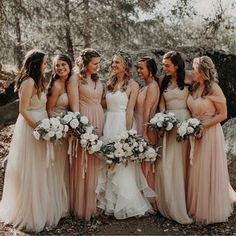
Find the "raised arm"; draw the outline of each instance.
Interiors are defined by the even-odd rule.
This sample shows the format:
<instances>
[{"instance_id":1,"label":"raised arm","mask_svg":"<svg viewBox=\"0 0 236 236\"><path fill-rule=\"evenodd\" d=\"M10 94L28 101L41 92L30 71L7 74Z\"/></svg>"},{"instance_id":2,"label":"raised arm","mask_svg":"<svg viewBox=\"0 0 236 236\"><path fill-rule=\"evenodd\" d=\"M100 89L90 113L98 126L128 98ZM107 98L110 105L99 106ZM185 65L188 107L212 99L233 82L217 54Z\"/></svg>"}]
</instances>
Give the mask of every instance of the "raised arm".
<instances>
[{"instance_id":1,"label":"raised arm","mask_svg":"<svg viewBox=\"0 0 236 236\"><path fill-rule=\"evenodd\" d=\"M74 112L80 111L79 110L79 95L78 88L79 90L78 78L77 74L73 74L70 79L67 85L67 90L69 102L70 110Z\"/></svg>"},{"instance_id":2,"label":"raised arm","mask_svg":"<svg viewBox=\"0 0 236 236\"><path fill-rule=\"evenodd\" d=\"M36 91L34 84L34 81L31 79L26 79L21 85L21 87L19 93L19 111L20 113L24 118L28 125L34 129L37 125L35 120L33 118L28 110L30 104L30 100Z\"/></svg>"},{"instance_id":3,"label":"raised arm","mask_svg":"<svg viewBox=\"0 0 236 236\"><path fill-rule=\"evenodd\" d=\"M130 83L131 91L129 97L129 101L128 103L126 115L127 125L126 125L128 130L132 128L133 123L134 109L138 93L139 89L139 88L138 84L134 81L131 81Z\"/></svg>"}]
</instances>

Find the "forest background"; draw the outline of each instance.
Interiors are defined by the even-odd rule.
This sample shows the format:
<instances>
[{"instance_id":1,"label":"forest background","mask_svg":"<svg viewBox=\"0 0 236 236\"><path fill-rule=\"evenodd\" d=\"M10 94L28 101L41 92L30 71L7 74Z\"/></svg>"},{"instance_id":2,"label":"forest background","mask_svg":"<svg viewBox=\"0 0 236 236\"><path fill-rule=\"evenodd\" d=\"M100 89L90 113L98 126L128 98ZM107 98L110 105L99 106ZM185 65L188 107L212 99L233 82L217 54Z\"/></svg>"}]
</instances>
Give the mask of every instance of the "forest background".
<instances>
[{"instance_id":1,"label":"forest background","mask_svg":"<svg viewBox=\"0 0 236 236\"><path fill-rule=\"evenodd\" d=\"M211 48L215 50L223 50L230 53L236 53L236 0L162 0L47 0L0 0L0 60L2 64L10 64L20 66L25 52L33 47L37 47L42 49L52 56L60 51L69 54L73 60L82 48L91 47L103 52L105 56L109 56L117 50L122 49L133 51L152 48L168 48L172 49L183 46L196 47Z\"/></svg>"}]
</instances>

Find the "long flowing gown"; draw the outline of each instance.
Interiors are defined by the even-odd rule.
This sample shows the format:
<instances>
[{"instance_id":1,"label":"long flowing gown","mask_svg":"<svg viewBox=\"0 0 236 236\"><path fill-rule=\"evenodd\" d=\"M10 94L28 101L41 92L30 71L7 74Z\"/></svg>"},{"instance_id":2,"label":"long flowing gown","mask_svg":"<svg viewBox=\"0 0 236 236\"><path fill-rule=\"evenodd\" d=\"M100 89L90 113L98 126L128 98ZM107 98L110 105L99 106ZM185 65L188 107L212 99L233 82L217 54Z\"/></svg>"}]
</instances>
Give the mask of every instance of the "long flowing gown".
<instances>
[{"instance_id":1,"label":"long flowing gown","mask_svg":"<svg viewBox=\"0 0 236 236\"><path fill-rule=\"evenodd\" d=\"M113 215L118 219L123 219L135 216L141 216L152 209L148 201L143 196L142 191L148 188L145 178L142 173L137 173L136 163L131 162L126 166L122 164L118 165L110 169L105 168L100 171L97 189L98 199L98 207L104 210L106 214ZM103 140L106 142L110 141L123 132L126 131L126 110L128 102L128 98L126 92L121 92L119 90L113 93L107 93L106 96L107 107L106 118L103 133Z\"/></svg>"},{"instance_id":2,"label":"long flowing gown","mask_svg":"<svg viewBox=\"0 0 236 236\"><path fill-rule=\"evenodd\" d=\"M100 164L100 160L97 154L87 154L87 158L82 154L82 149L80 145L78 145L77 158L73 158L72 163L70 170L70 204L71 210L74 215L80 219L90 220L90 218L94 216L96 212L96 197L97 175L98 168ZM96 131L99 136L102 134L104 119L104 114L103 109L101 105L101 100L103 92L103 88L101 82L97 82L95 88L88 84L80 84L79 88L79 105L81 114L87 116L90 122L96 129ZM87 167L86 166L84 157L87 159Z\"/></svg>"},{"instance_id":3,"label":"long flowing gown","mask_svg":"<svg viewBox=\"0 0 236 236\"><path fill-rule=\"evenodd\" d=\"M66 214L69 213L69 160L67 152L68 150L68 140L66 139L62 139L54 144L54 152L55 158L54 162L55 168L57 172L57 177L61 184L60 185L61 188L59 197L61 197L60 201L62 204L58 207L61 207ZM63 112L67 111L69 102L68 101L68 97L67 93L64 93L59 96L55 107L54 116L60 115Z\"/></svg>"},{"instance_id":4,"label":"long flowing gown","mask_svg":"<svg viewBox=\"0 0 236 236\"><path fill-rule=\"evenodd\" d=\"M192 163L189 168L187 204L189 213L196 221L205 224L221 222L225 222L233 211L232 204L235 200L235 193L232 189L229 183L229 179L226 156L224 149L224 137L221 125L219 123L203 130L202 139L194 139L194 149ZM208 95L203 98L201 97L195 99L190 95L188 99L188 105L193 117L195 117L202 121L206 121L215 115L216 111L215 104L226 103L226 100L224 96L212 96ZM231 198L230 193L234 196L234 199Z\"/></svg>"},{"instance_id":5,"label":"long flowing gown","mask_svg":"<svg viewBox=\"0 0 236 236\"><path fill-rule=\"evenodd\" d=\"M182 142L180 143L176 141L176 129L169 132L164 134L163 143L163 150L161 159L157 166L157 185L156 187L158 195L158 208L161 214L166 217L174 220L182 224L187 224L192 223L192 219L190 219L187 213L186 202L186 180L187 160L189 152L189 142ZM177 87L173 89L167 89L163 94L167 111L173 112L178 120L181 121L190 117L190 114L187 108L187 99L189 92L186 86L182 91Z\"/></svg>"},{"instance_id":6,"label":"long flowing gown","mask_svg":"<svg viewBox=\"0 0 236 236\"><path fill-rule=\"evenodd\" d=\"M138 134L144 135L143 134L143 125L144 105L145 99L147 95L147 86L143 87L145 88L140 89L139 93L137 97L135 108L135 118L136 126ZM156 175L154 170L156 169L155 164L156 163L144 162L141 165L144 175L147 180L149 186L154 190L155 188L155 177ZM157 133L154 131L148 130L149 139L152 144L157 144ZM158 99L152 107L150 116L153 117L156 111L158 103Z\"/></svg>"},{"instance_id":7,"label":"long flowing gown","mask_svg":"<svg viewBox=\"0 0 236 236\"><path fill-rule=\"evenodd\" d=\"M57 178L57 172L53 163L48 163L47 154L47 148L53 143L48 143L45 141L35 139L32 134L33 130L26 122L22 115L19 114L15 127L11 143L6 170L4 186L2 199L0 205L0 219L6 223L13 224L14 227L28 231L38 232L44 229L44 227L51 227L56 225L60 219L65 213L61 206L62 204L61 200L60 183ZM36 94L31 98L28 110L35 121L39 121L47 117L46 106L46 96L43 92L39 98Z\"/></svg>"}]
</instances>

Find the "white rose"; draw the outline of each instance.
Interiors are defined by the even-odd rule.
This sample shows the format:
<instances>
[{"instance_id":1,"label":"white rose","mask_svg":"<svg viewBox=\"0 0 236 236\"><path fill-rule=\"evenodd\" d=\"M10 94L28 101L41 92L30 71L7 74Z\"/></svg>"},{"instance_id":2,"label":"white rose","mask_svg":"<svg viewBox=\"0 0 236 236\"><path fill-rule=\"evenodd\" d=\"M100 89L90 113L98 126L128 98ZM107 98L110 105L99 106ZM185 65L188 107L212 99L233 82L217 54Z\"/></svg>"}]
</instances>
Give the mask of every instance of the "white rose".
<instances>
[{"instance_id":1,"label":"white rose","mask_svg":"<svg viewBox=\"0 0 236 236\"><path fill-rule=\"evenodd\" d=\"M108 160L107 158L106 163L110 165L114 162L112 160Z\"/></svg>"},{"instance_id":2,"label":"white rose","mask_svg":"<svg viewBox=\"0 0 236 236\"><path fill-rule=\"evenodd\" d=\"M199 124L200 126L200 121L198 119L194 118L190 118L188 121L190 122L188 123L194 127L194 128L198 126Z\"/></svg>"},{"instance_id":3,"label":"white rose","mask_svg":"<svg viewBox=\"0 0 236 236\"><path fill-rule=\"evenodd\" d=\"M166 128L167 131L169 131L173 128L173 124L169 122Z\"/></svg>"},{"instance_id":4,"label":"white rose","mask_svg":"<svg viewBox=\"0 0 236 236\"><path fill-rule=\"evenodd\" d=\"M143 146L141 145L139 145L139 152L143 152L144 150Z\"/></svg>"},{"instance_id":5,"label":"white rose","mask_svg":"<svg viewBox=\"0 0 236 236\"><path fill-rule=\"evenodd\" d=\"M33 131L33 135L36 140L39 140L40 138L40 133L36 131Z\"/></svg>"},{"instance_id":6,"label":"white rose","mask_svg":"<svg viewBox=\"0 0 236 236\"><path fill-rule=\"evenodd\" d=\"M64 132L68 132L69 128L69 126L68 125L64 125Z\"/></svg>"},{"instance_id":7,"label":"white rose","mask_svg":"<svg viewBox=\"0 0 236 236\"><path fill-rule=\"evenodd\" d=\"M162 122L166 119L162 116L159 116L158 118L158 122Z\"/></svg>"},{"instance_id":8,"label":"white rose","mask_svg":"<svg viewBox=\"0 0 236 236\"><path fill-rule=\"evenodd\" d=\"M156 126L160 128L163 127L163 123L159 121L158 121L156 125L158 125Z\"/></svg>"},{"instance_id":9,"label":"white rose","mask_svg":"<svg viewBox=\"0 0 236 236\"><path fill-rule=\"evenodd\" d=\"M51 130L51 132L50 130L47 134L50 138L53 137L54 137L55 133L55 132Z\"/></svg>"},{"instance_id":10,"label":"white rose","mask_svg":"<svg viewBox=\"0 0 236 236\"><path fill-rule=\"evenodd\" d=\"M98 139L97 144L100 148L103 144L104 143L100 140L99 141Z\"/></svg>"},{"instance_id":11,"label":"white rose","mask_svg":"<svg viewBox=\"0 0 236 236\"><path fill-rule=\"evenodd\" d=\"M80 122L76 119L72 119L69 123L72 128L75 129L78 127L79 123Z\"/></svg>"},{"instance_id":12,"label":"white rose","mask_svg":"<svg viewBox=\"0 0 236 236\"><path fill-rule=\"evenodd\" d=\"M132 136L137 134L137 131L133 129L132 129L127 132L131 135L132 135Z\"/></svg>"},{"instance_id":13,"label":"white rose","mask_svg":"<svg viewBox=\"0 0 236 236\"><path fill-rule=\"evenodd\" d=\"M59 123L58 129L59 131L63 131L64 129L64 125L60 124Z\"/></svg>"},{"instance_id":14,"label":"white rose","mask_svg":"<svg viewBox=\"0 0 236 236\"><path fill-rule=\"evenodd\" d=\"M123 150L122 149L118 149L114 151L114 156L117 157L121 157L125 156L125 154Z\"/></svg>"},{"instance_id":15,"label":"white rose","mask_svg":"<svg viewBox=\"0 0 236 236\"><path fill-rule=\"evenodd\" d=\"M123 131L120 136L121 139L127 139L129 136L127 132L125 131Z\"/></svg>"},{"instance_id":16,"label":"white rose","mask_svg":"<svg viewBox=\"0 0 236 236\"><path fill-rule=\"evenodd\" d=\"M156 124L158 120L157 117L152 117L154 118L150 119L150 123L152 124Z\"/></svg>"},{"instance_id":17,"label":"white rose","mask_svg":"<svg viewBox=\"0 0 236 236\"><path fill-rule=\"evenodd\" d=\"M122 145L123 147L122 143L117 142L117 143L114 144L114 147L117 149L122 149Z\"/></svg>"},{"instance_id":18,"label":"white rose","mask_svg":"<svg viewBox=\"0 0 236 236\"><path fill-rule=\"evenodd\" d=\"M74 114L75 116L79 116L80 114L80 112L75 112Z\"/></svg>"},{"instance_id":19,"label":"white rose","mask_svg":"<svg viewBox=\"0 0 236 236\"><path fill-rule=\"evenodd\" d=\"M168 112L167 115L171 117L175 117L175 114L172 112Z\"/></svg>"},{"instance_id":20,"label":"white rose","mask_svg":"<svg viewBox=\"0 0 236 236\"><path fill-rule=\"evenodd\" d=\"M87 144L87 140L85 139L81 139L80 142L81 146L85 148Z\"/></svg>"},{"instance_id":21,"label":"white rose","mask_svg":"<svg viewBox=\"0 0 236 236\"><path fill-rule=\"evenodd\" d=\"M56 138L58 139L62 138L63 134L61 131L57 131L56 134Z\"/></svg>"},{"instance_id":22,"label":"white rose","mask_svg":"<svg viewBox=\"0 0 236 236\"><path fill-rule=\"evenodd\" d=\"M80 121L82 124L88 124L88 122L89 122L87 117L85 116L81 116Z\"/></svg>"},{"instance_id":23,"label":"white rose","mask_svg":"<svg viewBox=\"0 0 236 236\"><path fill-rule=\"evenodd\" d=\"M87 127L86 128L86 133L92 134L93 130L94 130L93 126L89 126Z\"/></svg>"},{"instance_id":24,"label":"white rose","mask_svg":"<svg viewBox=\"0 0 236 236\"><path fill-rule=\"evenodd\" d=\"M128 143L124 143L123 146L124 150L128 150L130 147Z\"/></svg>"},{"instance_id":25,"label":"white rose","mask_svg":"<svg viewBox=\"0 0 236 236\"><path fill-rule=\"evenodd\" d=\"M62 118L62 122L66 124L70 124L68 123L73 119L72 116L73 115L68 114L66 115Z\"/></svg>"},{"instance_id":26,"label":"white rose","mask_svg":"<svg viewBox=\"0 0 236 236\"><path fill-rule=\"evenodd\" d=\"M53 127L57 128L60 124L60 122L57 118L53 117L51 118L50 119L50 123L51 123Z\"/></svg>"},{"instance_id":27,"label":"white rose","mask_svg":"<svg viewBox=\"0 0 236 236\"><path fill-rule=\"evenodd\" d=\"M113 159L114 158L114 154L112 153L108 153L110 154L106 154L107 157Z\"/></svg>"},{"instance_id":28,"label":"white rose","mask_svg":"<svg viewBox=\"0 0 236 236\"><path fill-rule=\"evenodd\" d=\"M43 119L42 123L40 124L40 128L41 126L44 130L49 131L50 129L50 123L48 119Z\"/></svg>"},{"instance_id":29,"label":"white rose","mask_svg":"<svg viewBox=\"0 0 236 236\"><path fill-rule=\"evenodd\" d=\"M192 134L194 131L195 130L191 127L188 127L187 130L187 134Z\"/></svg>"}]
</instances>

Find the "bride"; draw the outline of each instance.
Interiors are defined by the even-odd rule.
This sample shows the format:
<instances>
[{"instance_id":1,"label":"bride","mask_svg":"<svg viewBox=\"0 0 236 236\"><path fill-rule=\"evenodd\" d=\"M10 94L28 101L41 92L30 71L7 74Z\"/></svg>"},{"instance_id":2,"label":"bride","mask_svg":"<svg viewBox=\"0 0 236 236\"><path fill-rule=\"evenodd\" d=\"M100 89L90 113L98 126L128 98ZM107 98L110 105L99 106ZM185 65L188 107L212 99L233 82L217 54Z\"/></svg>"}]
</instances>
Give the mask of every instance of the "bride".
<instances>
[{"instance_id":1,"label":"bride","mask_svg":"<svg viewBox=\"0 0 236 236\"><path fill-rule=\"evenodd\" d=\"M98 207L103 209L107 215L113 215L118 219L122 219L135 216L141 216L153 210L147 200L143 196L142 191L146 193L148 188L146 180L140 168L137 168L135 162L131 162L126 166L121 164L109 169L105 167L101 169L98 180L97 192L98 200ZM107 84L106 103L107 110L105 123L103 133L103 141L107 142L113 139L124 131L131 129L133 121L133 112L139 88L137 83L131 79L130 73L131 63L130 56L126 53L121 51L114 55L111 65L112 75Z\"/></svg>"}]
</instances>

